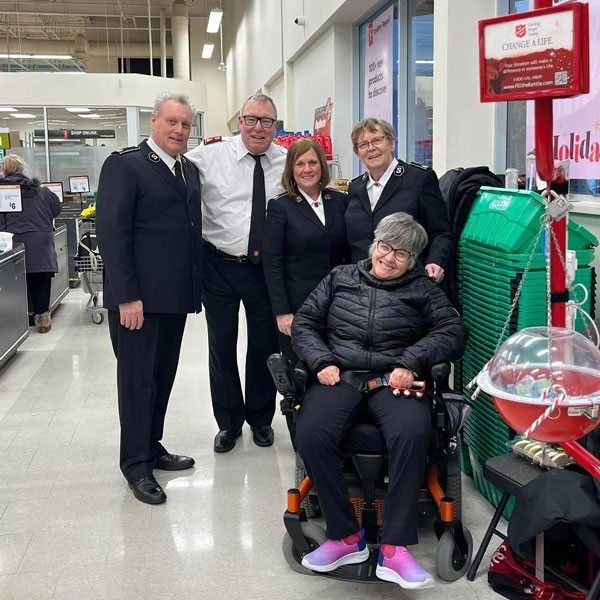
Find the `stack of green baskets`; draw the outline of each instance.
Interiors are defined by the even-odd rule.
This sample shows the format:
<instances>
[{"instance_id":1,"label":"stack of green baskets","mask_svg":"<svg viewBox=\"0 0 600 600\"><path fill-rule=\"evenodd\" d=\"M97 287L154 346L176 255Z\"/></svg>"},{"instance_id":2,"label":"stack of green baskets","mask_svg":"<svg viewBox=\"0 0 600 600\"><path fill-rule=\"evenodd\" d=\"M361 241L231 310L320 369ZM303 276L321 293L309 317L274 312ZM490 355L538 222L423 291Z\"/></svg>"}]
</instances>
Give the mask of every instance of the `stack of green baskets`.
<instances>
[{"instance_id":1,"label":"stack of green baskets","mask_svg":"<svg viewBox=\"0 0 600 600\"><path fill-rule=\"evenodd\" d=\"M521 328L547 325L547 307L546 260L542 253L543 241L539 240L514 311L509 320L509 314L518 287L523 277L544 213L544 205L540 196L534 192L482 187L475 200L459 241L457 260L458 286L463 318L470 331L467 348L462 361L455 367L455 382L460 385L466 398L470 399L471 392L465 387L492 357L500 343ZM502 493L483 478L483 464L487 459L510 451L510 442L515 434L499 416L490 397L482 392L473 403L473 410L462 435L468 451L462 467L474 477L476 487L494 504L498 502ZM590 266L598 240L583 227L570 221L568 229L568 249L575 250L578 266L574 283L582 283L588 291L588 297L582 308L589 313L594 304L595 290L595 270ZM583 321L578 317L576 328L584 327Z\"/></svg>"}]
</instances>

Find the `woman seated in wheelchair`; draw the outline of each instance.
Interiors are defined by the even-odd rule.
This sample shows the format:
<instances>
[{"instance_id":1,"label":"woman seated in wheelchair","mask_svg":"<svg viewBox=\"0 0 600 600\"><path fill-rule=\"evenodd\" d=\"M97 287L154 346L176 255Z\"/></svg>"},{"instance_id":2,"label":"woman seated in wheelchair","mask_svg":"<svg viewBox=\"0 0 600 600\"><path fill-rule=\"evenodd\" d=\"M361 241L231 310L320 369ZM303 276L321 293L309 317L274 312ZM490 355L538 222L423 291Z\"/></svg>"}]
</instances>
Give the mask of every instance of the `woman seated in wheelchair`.
<instances>
[{"instance_id":1,"label":"woman seated in wheelchair","mask_svg":"<svg viewBox=\"0 0 600 600\"><path fill-rule=\"evenodd\" d=\"M308 473L318 492L320 506L326 522L328 541L303 558L302 565L314 571L329 572L343 565L364 562L369 555L364 532L359 526L343 477L339 455L340 445L362 411L366 410L385 438L389 459L389 485L385 502L380 551L376 573L378 578L412 589L433 586L433 577L420 566L406 548L417 543L418 492L423 479L431 427L431 400L426 394L421 398L393 394L392 389L410 388L415 380L426 377L434 364L459 358L465 348L467 333L458 313L437 285L430 281L416 258L427 245L427 235L423 227L406 213L395 213L384 218L376 229L368 258L355 265L345 265L334 268L309 296L294 318L292 336L294 348L317 380L308 386L297 422L296 443ZM356 383L389 374L389 385L369 394Z\"/></svg>"}]
</instances>

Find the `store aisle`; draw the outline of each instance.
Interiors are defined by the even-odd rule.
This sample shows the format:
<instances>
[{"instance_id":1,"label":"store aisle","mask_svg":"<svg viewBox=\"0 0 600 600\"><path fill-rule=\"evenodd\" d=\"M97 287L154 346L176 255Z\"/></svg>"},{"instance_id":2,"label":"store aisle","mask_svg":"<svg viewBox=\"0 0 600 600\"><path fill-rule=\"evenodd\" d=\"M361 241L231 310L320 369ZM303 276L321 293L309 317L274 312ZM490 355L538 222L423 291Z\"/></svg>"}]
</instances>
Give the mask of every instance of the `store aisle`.
<instances>
[{"instance_id":1,"label":"store aisle","mask_svg":"<svg viewBox=\"0 0 600 600\"><path fill-rule=\"evenodd\" d=\"M276 439L272 448L255 447L246 427L234 451L215 456L212 447L216 426L212 416L208 386L206 329L203 316L189 316L178 375L167 416L164 444L170 451L194 456L196 468L179 473L155 472L168 497L167 504L151 507L134 499L118 469L118 420L116 408L115 367L106 324L94 325L85 310L86 296L81 289L71 290L55 314L52 330L45 336L32 332L15 357L0 371L0 599L5 600L144 600L238 599L253 600L322 598L327 599L398 598L461 599L497 597L487 585L486 562L475 582L438 583L426 592L407 592L392 584L368 586L335 581L322 576L302 576L290 570L281 553L286 490L293 484L294 458L283 419L278 413L274 423ZM478 545L493 510L465 479L464 518ZM415 554L427 570L435 570L435 538L430 529L423 529Z\"/></svg>"}]
</instances>

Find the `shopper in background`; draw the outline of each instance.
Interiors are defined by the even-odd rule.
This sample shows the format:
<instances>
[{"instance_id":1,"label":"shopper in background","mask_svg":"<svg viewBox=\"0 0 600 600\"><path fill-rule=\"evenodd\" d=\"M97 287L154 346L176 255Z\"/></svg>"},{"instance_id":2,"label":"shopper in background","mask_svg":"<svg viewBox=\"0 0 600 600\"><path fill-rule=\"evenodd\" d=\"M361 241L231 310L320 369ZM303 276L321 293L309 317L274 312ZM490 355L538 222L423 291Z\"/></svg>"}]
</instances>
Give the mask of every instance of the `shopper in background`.
<instances>
[{"instance_id":1,"label":"shopper in background","mask_svg":"<svg viewBox=\"0 0 600 600\"><path fill-rule=\"evenodd\" d=\"M426 377L433 365L460 357L466 343L466 330L457 312L441 290L429 280L416 259L428 242L424 228L406 213L395 213L384 218L377 227L368 258L353 264L336 267L314 290L296 314L292 328L294 348L316 379L308 387L298 416L296 442L308 474L318 490L320 506L326 521L328 541L303 557L302 565L317 572L329 572L343 565L364 562L369 556L369 550L348 495L339 458L340 445L350 429L364 411L368 412L384 438L389 456L389 484L385 502L380 552L376 577L410 589L433 586L433 577L419 566L406 547L417 543L418 496L425 469L431 426L431 397L395 396L390 388L410 388L415 379ZM389 385L370 392L366 381L389 373Z\"/></svg>"},{"instance_id":2,"label":"shopper in background","mask_svg":"<svg viewBox=\"0 0 600 600\"><path fill-rule=\"evenodd\" d=\"M272 143L276 132L277 112L273 99L264 95L255 95L248 98L242 107L239 119L240 136L209 138L186 155L199 167L202 189L204 251L203 256L203 296L209 339L209 372L213 410L219 429L214 441L214 451L222 452L232 451L246 421L251 427L254 443L260 446L271 446L274 438L271 423L274 415L276 390L266 364L267 357L278 350L277 330L264 277L262 262L262 242L267 198L274 198L282 191L281 184L286 150ZM237 361L238 324L240 301L244 304L247 327L247 345L245 369L245 389L242 393Z\"/></svg>"},{"instance_id":3,"label":"shopper in background","mask_svg":"<svg viewBox=\"0 0 600 600\"><path fill-rule=\"evenodd\" d=\"M164 93L157 97L151 119L151 138L137 146L111 153L102 167L98 189L96 215L96 231L105 269L104 305L107 309L111 340L117 360L117 379L121 432L120 467L136 498L145 503L158 504L166 501L166 495L152 473L154 469L174 471L192 468L194 458L169 453L161 443L167 406L177 369L182 338L187 314L201 311L201 209L198 170L182 154L186 149L195 110L185 95Z\"/></svg>"},{"instance_id":4,"label":"shopper in background","mask_svg":"<svg viewBox=\"0 0 600 600\"><path fill-rule=\"evenodd\" d=\"M385 216L398 212L405 212L412 215L425 228L430 242L419 258L430 278L437 283L442 280L449 261L452 243L452 236L446 206L440 191L437 177L434 171L424 166L396 159L394 155L396 136L392 125L383 119L366 118L353 127L351 137L354 151L368 170L350 183L346 224L353 262L366 258L369 247L373 239L373 233L378 224Z\"/></svg>"},{"instance_id":5,"label":"shopper in background","mask_svg":"<svg viewBox=\"0 0 600 600\"><path fill-rule=\"evenodd\" d=\"M349 258L344 217L347 199L346 194L326 187L330 180L330 174L324 152L315 140L300 138L289 147L282 181L285 193L271 200L268 205L263 244L263 265L272 307L277 321L281 352L295 364L298 360L291 346L291 327L294 313L298 310L308 295L333 267L346 262Z\"/></svg>"},{"instance_id":6,"label":"shopper in background","mask_svg":"<svg viewBox=\"0 0 600 600\"><path fill-rule=\"evenodd\" d=\"M20 156L12 154L5 157L2 165L3 175L0 184L21 185L22 212L0 213L0 231L13 233L13 244L23 242L25 250L26 279L30 302L30 313L33 312L35 326L38 332L47 333L51 328L50 302L51 288L51 281L58 269L57 257L54 244L54 233L53 219L61 213L61 205L58 197L48 189L41 186L37 179L31 179L25 175L27 165Z\"/></svg>"}]
</instances>

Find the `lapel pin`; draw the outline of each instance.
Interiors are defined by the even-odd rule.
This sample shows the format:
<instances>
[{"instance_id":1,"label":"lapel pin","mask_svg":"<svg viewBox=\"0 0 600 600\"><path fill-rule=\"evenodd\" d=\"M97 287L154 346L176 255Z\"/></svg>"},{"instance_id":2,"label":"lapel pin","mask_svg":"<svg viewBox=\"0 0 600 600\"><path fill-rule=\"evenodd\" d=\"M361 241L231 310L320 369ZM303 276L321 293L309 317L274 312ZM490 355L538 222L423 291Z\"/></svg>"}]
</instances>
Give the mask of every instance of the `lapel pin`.
<instances>
[{"instance_id":1,"label":"lapel pin","mask_svg":"<svg viewBox=\"0 0 600 600\"><path fill-rule=\"evenodd\" d=\"M397 166L394 170L394 175L398 176L402 176L403 175L405 170L403 166Z\"/></svg>"},{"instance_id":2,"label":"lapel pin","mask_svg":"<svg viewBox=\"0 0 600 600\"><path fill-rule=\"evenodd\" d=\"M160 159L158 155L154 152L150 152L148 155L149 160L156 163L160 161Z\"/></svg>"},{"instance_id":3,"label":"lapel pin","mask_svg":"<svg viewBox=\"0 0 600 600\"><path fill-rule=\"evenodd\" d=\"M325 194L323 197L324 200L331 200L331 195L329 194Z\"/></svg>"},{"instance_id":4,"label":"lapel pin","mask_svg":"<svg viewBox=\"0 0 600 600\"><path fill-rule=\"evenodd\" d=\"M297 203L301 203L303 201L303 197L301 196L297 196L295 199Z\"/></svg>"},{"instance_id":5,"label":"lapel pin","mask_svg":"<svg viewBox=\"0 0 600 600\"><path fill-rule=\"evenodd\" d=\"M366 181L367 177L367 173L364 173L362 177L362 180L363 182Z\"/></svg>"}]
</instances>

